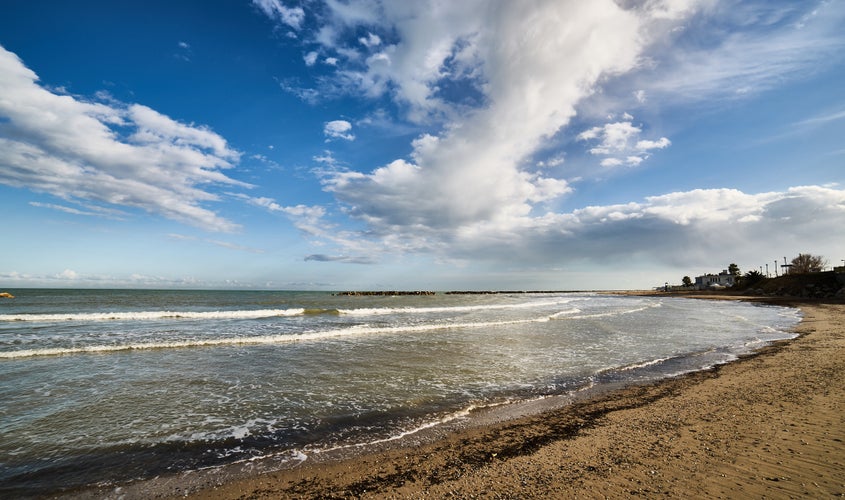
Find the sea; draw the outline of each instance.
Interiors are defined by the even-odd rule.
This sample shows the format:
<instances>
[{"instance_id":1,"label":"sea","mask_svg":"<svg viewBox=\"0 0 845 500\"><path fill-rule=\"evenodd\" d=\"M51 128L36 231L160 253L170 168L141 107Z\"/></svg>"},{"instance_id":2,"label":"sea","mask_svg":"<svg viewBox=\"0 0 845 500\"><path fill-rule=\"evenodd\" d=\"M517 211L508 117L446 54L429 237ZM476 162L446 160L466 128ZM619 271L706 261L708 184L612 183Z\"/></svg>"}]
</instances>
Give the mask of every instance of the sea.
<instances>
[{"instance_id":1,"label":"sea","mask_svg":"<svg viewBox=\"0 0 845 500\"><path fill-rule=\"evenodd\" d=\"M801 315L797 309L737 302L576 292L397 295L351 295L306 291L221 291L17 289L13 299L0 299L0 498L57 495L89 486L114 487L161 476L271 459L275 464L298 464L328 452L399 439L438 426L466 420L482 409L569 395L602 385L651 381L724 364L775 341L791 338Z\"/></svg>"}]
</instances>

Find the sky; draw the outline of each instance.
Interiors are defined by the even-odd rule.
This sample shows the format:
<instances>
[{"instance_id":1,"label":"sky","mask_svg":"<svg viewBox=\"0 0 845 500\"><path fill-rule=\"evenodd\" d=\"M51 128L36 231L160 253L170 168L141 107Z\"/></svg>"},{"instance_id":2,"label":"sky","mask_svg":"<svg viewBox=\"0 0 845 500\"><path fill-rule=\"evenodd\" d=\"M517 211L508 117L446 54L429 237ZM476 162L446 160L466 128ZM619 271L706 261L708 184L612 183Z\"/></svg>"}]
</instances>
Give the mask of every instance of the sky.
<instances>
[{"instance_id":1,"label":"sky","mask_svg":"<svg viewBox=\"0 0 845 500\"><path fill-rule=\"evenodd\" d=\"M33 0L0 4L0 287L203 288L330 290L361 289L519 289L576 290L648 288L739 265L741 271L766 270L803 252L823 256L833 267L845 256L845 0L521 0L246 0L115 2Z\"/></svg>"}]
</instances>

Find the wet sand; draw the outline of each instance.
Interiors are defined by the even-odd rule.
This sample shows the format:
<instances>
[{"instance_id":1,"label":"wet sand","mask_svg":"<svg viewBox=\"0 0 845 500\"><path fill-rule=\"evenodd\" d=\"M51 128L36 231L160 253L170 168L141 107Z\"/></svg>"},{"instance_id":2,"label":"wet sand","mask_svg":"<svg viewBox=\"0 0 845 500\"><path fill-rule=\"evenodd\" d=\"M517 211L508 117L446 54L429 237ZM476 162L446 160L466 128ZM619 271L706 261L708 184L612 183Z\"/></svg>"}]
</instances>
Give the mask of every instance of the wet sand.
<instances>
[{"instance_id":1,"label":"wet sand","mask_svg":"<svg viewBox=\"0 0 845 500\"><path fill-rule=\"evenodd\" d=\"M371 452L343 461L306 462L291 470L248 475L244 478L208 477L198 483L187 477L169 479L159 491L146 490L146 496L169 496L166 492L211 499L268 498L613 498L632 496L683 498L758 498L825 497L845 495L845 304L800 302L805 317L797 328L800 338L774 345L739 361L712 369L648 385L627 387L544 412L455 431L430 442ZM708 294L707 298L736 299ZM133 488L112 493L132 493Z\"/></svg>"}]
</instances>

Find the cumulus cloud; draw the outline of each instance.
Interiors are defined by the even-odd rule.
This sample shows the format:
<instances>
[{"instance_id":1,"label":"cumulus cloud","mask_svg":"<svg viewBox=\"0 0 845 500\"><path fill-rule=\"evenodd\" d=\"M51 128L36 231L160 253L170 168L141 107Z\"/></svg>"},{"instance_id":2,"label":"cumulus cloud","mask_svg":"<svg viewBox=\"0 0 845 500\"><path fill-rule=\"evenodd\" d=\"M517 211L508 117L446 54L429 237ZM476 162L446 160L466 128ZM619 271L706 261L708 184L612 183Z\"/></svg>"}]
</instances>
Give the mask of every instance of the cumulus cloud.
<instances>
[{"instance_id":1,"label":"cumulus cloud","mask_svg":"<svg viewBox=\"0 0 845 500\"><path fill-rule=\"evenodd\" d=\"M126 105L112 100L107 103L90 102L73 96L53 93L37 83L39 78L14 54L0 47L0 165L0 183L50 194L71 202L85 201L140 209L210 230L233 232L238 226L203 207L204 203L218 200L218 196L203 188L212 185L249 186L224 175L223 170L233 167L240 155L222 137L205 127L180 123L148 107L138 104Z\"/></svg>"},{"instance_id":2,"label":"cumulus cloud","mask_svg":"<svg viewBox=\"0 0 845 500\"><path fill-rule=\"evenodd\" d=\"M601 160L600 165L606 167L613 167L622 165L635 166L643 162L648 157L647 153L652 150L666 148L672 143L668 138L662 137L657 140L638 139L643 129L632 124L633 117L627 113L623 116L627 121L608 123L602 126L596 126L584 131L577 136L578 141L599 141L596 145L588 151L593 155L611 156Z\"/></svg>"},{"instance_id":3,"label":"cumulus cloud","mask_svg":"<svg viewBox=\"0 0 845 500\"><path fill-rule=\"evenodd\" d=\"M447 126L440 135L423 135L414 141L411 159L398 159L368 173L342 172L325 180L326 188L351 207L350 213L364 220L377 231L393 234L397 228L460 229L464 226L493 221L505 226L532 213L536 205L553 200L572 191L566 179L547 177L524 167L538 148L573 117L578 100L589 94L601 76L623 72L635 66L641 45L641 23L635 12L623 9L613 2L536 2L505 2L493 9L484 2L458 2L434 9L423 3L393 3L381 5L391 28L398 30L400 42L383 48L381 52L370 58L358 78L367 92L394 92L395 99L406 104L412 116L445 116ZM460 115L442 114L447 105L437 91L438 82L447 77L478 86L488 105Z\"/></svg>"},{"instance_id":4,"label":"cumulus cloud","mask_svg":"<svg viewBox=\"0 0 845 500\"><path fill-rule=\"evenodd\" d=\"M341 139L351 141L355 139L355 135L351 133L352 125L350 122L343 120L336 120L325 123L324 128L324 134L327 138L327 141L333 139Z\"/></svg>"}]
</instances>

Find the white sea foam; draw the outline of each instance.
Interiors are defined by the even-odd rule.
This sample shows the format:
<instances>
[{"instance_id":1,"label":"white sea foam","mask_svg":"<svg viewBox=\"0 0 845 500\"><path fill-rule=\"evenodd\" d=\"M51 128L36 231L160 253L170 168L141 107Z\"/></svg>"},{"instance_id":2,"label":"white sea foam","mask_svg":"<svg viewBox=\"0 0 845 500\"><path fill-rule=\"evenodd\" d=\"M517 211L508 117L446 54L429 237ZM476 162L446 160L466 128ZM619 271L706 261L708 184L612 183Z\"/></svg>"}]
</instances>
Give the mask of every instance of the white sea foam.
<instances>
[{"instance_id":1,"label":"white sea foam","mask_svg":"<svg viewBox=\"0 0 845 500\"><path fill-rule=\"evenodd\" d=\"M549 316L550 319L558 319L562 317L569 317L582 312L579 308L575 308L570 309L558 312Z\"/></svg>"},{"instance_id":2,"label":"white sea foam","mask_svg":"<svg viewBox=\"0 0 845 500\"><path fill-rule=\"evenodd\" d=\"M10 359L43 356L52 356L82 354L104 354L125 351L134 351L243 345L256 345L279 344L307 341L316 341L333 338L380 334L388 334L410 332L422 332L461 328L480 328L546 322L551 318L547 316L536 318L500 321L455 323L441 323L387 327L374 327L367 324L332 330L294 334L212 338L208 339L192 339L162 342L147 342L33 349L0 352L0 359Z\"/></svg>"},{"instance_id":3,"label":"white sea foam","mask_svg":"<svg viewBox=\"0 0 845 500\"><path fill-rule=\"evenodd\" d=\"M311 453L323 453L340 450L366 447L396 441L434 427L449 423L469 416L474 411L481 408L497 406L504 403L492 403L494 404L480 406L472 404L467 407L446 415L440 418L425 422L411 429L403 430L385 438L377 439L365 442L355 443L347 445L337 446L325 449L315 449Z\"/></svg>"},{"instance_id":4,"label":"white sea foam","mask_svg":"<svg viewBox=\"0 0 845 500\"><path fill-rule=\"evenodd\" d=\"M629 371L644 368L662 363L670 359L671 358L658 358L651 360L647 361L633 364L621 367L616 370L620 371Z\"/></svg>"},{"instance_id":5,"label":"white sea foam","mask_svg":"<svg viewBox=\"0 0 845 500\"><path fill-rule=\"evenodd\" d=\"M366 316L400 314L418 314L462 312L520 309L550 307L570 303L574 299L558 299L550 301L532 301L510 304L490 304L459 306L423 307L398 307L341 309L338 311L342 314L357 316Z\"/></svg>"},{"instance_id":6,"label":"white sea foam","mask_svg":"<svg viewBox=\"0 0 845 500\"><path fill-rule=\"evenodd\" d=\"M143 311L41 314L0 314L0 322L41 322L45 323L68 322L130 321L150 321L166 319L208 320L221 319L254 319L270 317L298 316L316 311L315 310L300 308L291 308L287 309L227 310L209 311ZM520 309L547 307L569 303L574 299L559 299L551 301L532 301L513 304L494 304L466 306L361 308L333 310L316 310L325 313L337 313L353 316L378 316L396 314L421 314Z\"/></svg>"},{"instance_id":7,"label":"white sea foam","mask_svg":"<svg viewBox=\"0 0 845 500\"><path fill-rule=\"evenodd\" d=\"M608 317L637 313L653 308L662 307L661 303L651 303L641 307L599 313L571 316L572 319L590 319Z\"/></svg>"},{"instance_id":8,"label":"white sea foam","mask_svg":"<svg viewBox=\"0 0 845 500\"><path fill-rule=\"evenodd\" d=\"M258 318L301 315L305 313L305 309L299 308L285 309L238 310L226 311L149 311L127 312L79 313L49 314L14 314L0 315L0 322L83 322L106 321L145 321L167 319L199 319L203 320L216 319L254 319Z\"/></svg>"}]
</instances>

